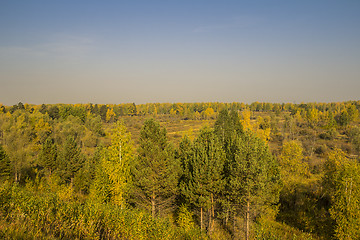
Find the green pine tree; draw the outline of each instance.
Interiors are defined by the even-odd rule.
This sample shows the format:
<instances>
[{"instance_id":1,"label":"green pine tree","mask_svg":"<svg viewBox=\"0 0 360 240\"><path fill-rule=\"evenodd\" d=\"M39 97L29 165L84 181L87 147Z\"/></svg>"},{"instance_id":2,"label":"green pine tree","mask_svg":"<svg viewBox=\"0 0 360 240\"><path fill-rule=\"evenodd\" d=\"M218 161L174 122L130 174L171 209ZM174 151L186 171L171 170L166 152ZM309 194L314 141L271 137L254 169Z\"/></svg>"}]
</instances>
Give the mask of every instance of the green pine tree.
<instances>
[{"instance_id":1,"label":"green pine tree","mask_svg":"<svg viewBox=\"0 0 360 240\"><path fill-rule=\"evenodd\" d=\"M233 111L229 113L227 109L223 109L220 113L215 123L214 127L214 131L221 143L222 147L225 152L226 156L225 166L224 167L225 177L228 177L229 171L229 164L234 161L235 157L236 150L238 147L236 144L236 139L244 134L244 130L237 112Z\"/></svg>"},{"instance_id":2,"label":"green pine tree","mask_svg":"<svg viewBox=\"0 0 360 240\"><path fill-rule=\"evenodd\" d=\"M224 175L227 182L222 201L225 212L224 215L226 224L231 212L235 215L240 216L245 216L245 225L246 239L249 239L251 220L269 210L271 206L277 203L279 195L279 183L280 179L277 164L274 158L270 153L267 145L253 133L249 131L245 132L238 115L234 110L229 113L226 109L221 111L215 124L214 129L221 142L226 155L226 160L224 168Z\"/></svg>"},{"instance_id":3,"label":"green pine tree","mask_svg":"<svg viewBox=\"0 0 360 240\"><path fill-rule=\"evenodd\" d=\"M227 186L231 201L237 208L237 212L239 216L245 216L245 227L246 239L250 239L250 225L253 219L270 210L272 206L278 202L279 194L279 183L280 179L278 167L274 157L271 155L267 145L260 139L250 132L245 132L243 135L238 137L235 144L237 146L234 161L230 163L229 170L228 184Z\"/></svg>"},{"instance_id":4,"label":"green pine tree","mask_svg":"<svg viewBox=\"0 0 360 240\"><path fill-rule=\"evenodd\" d=\"M189 139L187 135L185 135L182 139L176 152L176 157L179 161L181 166L182 173L181 171L180 181L188 181L187 179L190 173L187 172L185 172L189 170L189 166L188 168L189 163L192 153L192 143L190 139Z\"/></svg>"},{"instance_id":5,"label":"green pine tree","mask_svg":"<svg viewBox=\"0 0 360 240\"><path fill-rule=\"evenodd\" d=\"M158 122L151 120L146 120L141 131L138 152L138 156L134 161L132 165L132 171L134 187L132 189L133 198L136 205L149 211L150 211L153 217L164 214L173 207L173 204L178 191L177 185L179 176L179 165L174 156L174 150L168 143L165 128L161 128Z\"/></svg>"},{"instance_id":6,"label":"green pine tree","mask_svg":"<svg viewBox=\"0 0 360 240\"><path fill-rule=\"evenodd\" d=\"M81 151L73 137L68 137L65 143L65 145L61 153L60 158L60 174L66 182L72 182L76 173L82 168L85 161L85 157L82 155Z\"/></svg>"},{"instance_id":7,"label":"green pine tree","mask_svg":"<svg viewBox=\"0 0 360 240\"><path fill-rule=\"evenodd\" d=\"M223 109L219 114L219 115L215 123L214 128L216 134L219 138L224 147L224 150L228 153L232 152L231 151L231 145L233 140L236 135L240 135L243 134L244 130L237 112L236 111L232 111L229 113L227 109Z\"/></svg>"},{"instance_id":8,"label":"green pine tree","mask_svg":"<svg viewBox=\"0 0 360 240\"><path fill-rule=\"evenodd\" d=\"M202 230L204 227L204 212L207 212L208 220L208 231L211 231L213 227L215 214L214 213L215 203L218 198L219 193L224 189L225 183L223 176L223 166L225 158L225 154L215 134L210 129L206 128L201 131L199 136L195 141L192 147L192 153L188 157L187 163L183 165L185 176L180 184L182 194L187 198L191 205L200 210L200 217L201 221L200 225Z\"/></svg>"},{"instance_id":9,"label":"green pine tree","mask_svg":"<svg viewBox=\"0 0 360 240\"><path fill-rule=\"evenodd\" d=\"M48 170L50 174L57 168L57 148L54 142L51 138L47 138L43 144L42 147L41 151L39 155L39 161L40 165Z\"/></svg>"},{"instance_id":10,"label":"green pine tree","mask_svg":"<svg viewBox=\"0 0 360 240\"><path fill-rule=\"evenodd\" d=\"M145 122L140 134L140 138L138 150L138 156L133 162L131 171L133 176L133 181L134 185L132 189L133 198L136 205L149 211L150 211L153 217L164 214L174 206L174 200L178 193L177 185L179 176L179 170L180 166L174 156L174 151L167 141L166 132L165 128L160 127L159 123L152 119L145 121Z\"/></svg>"},{"instance_id":11,"label":"green pine tree","mask_svg":"<svg viewBox=\"0 0 360 240\"><path fill-rule=\"evenodd\" d=\"M102 148L98 148L94 156L94 167L95 165L94 172L94 178L90 188L90 196L95 200L102 203L106 203L111 201L112 197L112 193L111 189L112 187L111 182L108 176L102 163L104 152L105 150Z\"/></svg>"},{"instance_id":12,"label":"green pine tree","mask_svg":"<svg viewBox=\"0 0 360 240\"><path fill-rule=\"evenodd\" d=\"M225 179L228 181L229 177L231 164L235 161L235 155L238 150L237 139L244 134L244 129L240 121L239 116L237 112L233 110L229 113L228 109L223 109L219 114L214 126L214 131L220 141L222 145L223 150L225 151L224 174ZM235 215L234 207L230 200L230 194L226 188L222 195L221 203L223 210L221 214L223 219L225 220L225 224L227 224L229 220L231 215Z\"/></svg>"}]
</instances>

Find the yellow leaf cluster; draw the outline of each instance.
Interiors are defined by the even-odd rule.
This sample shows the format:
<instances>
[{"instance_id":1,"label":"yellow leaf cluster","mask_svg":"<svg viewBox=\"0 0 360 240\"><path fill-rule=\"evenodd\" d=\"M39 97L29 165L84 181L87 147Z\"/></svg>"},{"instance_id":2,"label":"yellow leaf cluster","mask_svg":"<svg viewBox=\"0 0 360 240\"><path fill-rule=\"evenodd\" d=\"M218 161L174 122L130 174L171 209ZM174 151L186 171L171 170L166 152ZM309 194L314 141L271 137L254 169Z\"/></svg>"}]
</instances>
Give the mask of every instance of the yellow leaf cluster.
<instances>
[{"instance_id":1,"label":"yellow leaf cluster","mask_svg":"<svg viewBox=\"0 0 360 240\"><path fill-rule=\"evenodd\" d=\"M113 110L114 109L110 108L107 110L106 117L106 122L113 122L115 120L116 116L116 115Z\"/></svg>"},{"instance_id":2,"label":"yellow leaf cluster","mask_svg":"<svg viewBox=\"0 0 360 240\"><path fill-rule=\"evenodd\" d=\"M281 175L285 182L290 182L299 178L310 175L309 174L309 168L307 163L303 161L304 156L303 155L303 149L300 142L293 140L295 141L289 141L284 143L282 149L281 153L279 157L279 161L281 168Z\"/></svg>"},{"instance_id":3,"label":"yellow leaf cluster","mask_svg":"<svg viewBox=\"0 0 360 240\"><path fill-rule=\"evenodd\" d=\"M129 162L130 162L133 156L133 146L130 133L128 133L124 124L118 122L112 134L112 144L108 147L106 156L102 160L102 164L103 168L111 183L112 201L116 204L122 206L125 204L125 197L128 191L130 176Z\"/></svg>"},{"instance_id":4,"label":"yellow leaf cluster","mask_svg":"<svg viewBox=\"0 0 360 240\"><path fill-rule=\"evenodd\" d=\"M241 122L245 130L247 129L252 130L253 130L253 129L252 125L250 121L251 111L248 109L244 109L246 110L242 111L242 117Z\"/></svg>"}]
</instances>

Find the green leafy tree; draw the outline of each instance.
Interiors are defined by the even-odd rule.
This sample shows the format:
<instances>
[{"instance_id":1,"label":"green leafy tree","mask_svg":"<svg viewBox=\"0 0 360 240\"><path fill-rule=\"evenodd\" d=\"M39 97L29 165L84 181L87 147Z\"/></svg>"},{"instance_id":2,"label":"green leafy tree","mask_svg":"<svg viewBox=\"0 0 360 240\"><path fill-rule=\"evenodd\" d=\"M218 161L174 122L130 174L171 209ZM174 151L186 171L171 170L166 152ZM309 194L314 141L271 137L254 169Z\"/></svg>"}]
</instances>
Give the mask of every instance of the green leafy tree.
<instances>
[{"instance_id":1,"label":"green leafy tree","mask_svg":"<svg viewBox=\"0 0 360 240\"><path fill-rule=\"evenodd\" d=\"M100 110L99 108L99 113L101 117L101 118L105 123L106 119L106 115L108 108L106 105L101 105Z\"/></svg>"},{"instance_id":2,"label":"green leafy tree","mask_svg":"<svg viewBox=\"0 0 360 240\"><path fill-rule=\"evenodd\" d=\"M62 119L66 119L68 116L72 115L73 106L69 104L61 104L63 105L59 105L59 115Z\"/></svg>"},{"instance_id":3,"label":"green leafy tree","mask_svg":"<svg viewBox=\"0 0 360 240\"><path fill-rule=\"evenodd\" d=\"M85 126L93 132L97 137L101 137L105 136L105 133L102 125L101 118L100 116L90 116L92 117L88 117L86 122L85 125Z\"/></svg>"},{"instance_id":4,"label":"green leafy tree","mask_svg":"<svg viewBox=\"0 0 360 240\"><path fill-rule=\"evenodd\" d=\"M49 121L50 120L47 114L45 115L39 113L39 112L35 112L29 116L31 116L31 122L32 128L36 137L32 140L33 142L34 143L38 145L44 143L45 141L51 133L51 127ZM39 148L40 150L40 145Z\"/></svg>"},{"instance_id":5,"label":"green leafy tree","mask_svg":"<svg viewBox=\"0 0 360 240\"><path fill-rule=\"evenodd\" d=\"M349 136L350 140L353 145L353 147L357 154L360 155L360 127L356 126L352 128L351 129L349 132Z\"/></svg>"},{"instance_id":6,"label":"green leafy tree","mask_svg":"<svg viewBox=\"0 0 360 240\"><path fill-rule=\"evenodd\" d=\"M104 201L110 201L124 208L129 193L130 185L130 164L134 157L134 152L130 134L123 123L117 122L111 136L112 140L111 145L107 149L103 151L103 154L99 164L99 169L97 173L96 180L97 185L95 193L101 197L102 193L106 187ZM102 183L102 187L98 185Z\"/></svg>"},{"instance_id":7,"label":"green leafy tree","mask_svg":"<svg viewBox=\"0 0 360 240\"><path fill-rule=\"evenodd\" d=\"M346 126L350 123L351 119L349 114L348 113L346 109L345 109L341 111L341 113L336 116L336 120L340 126Z\"/></svg>"},{"instance_id":8,"label":"green leafy tree","mask_svg":"<svg viewBox=\"0 0 360 240\"><path fill-rule=\"evenodd\" d=\"M76 117L72 116L67 117L66 120L60 122L54 126L52 135L55 139L55 143L59 146L65 145L68 138L72 138L77 142L75 143L80 144L80 138L81 140L85 134L86 136L86 129L83 123L80 118Z\"/></svg>"},{"instance_id":9,"label":"green leafy tree","mask_svg":"<svg viewBox=\"0 0 360 240\"><path fill-rule=\"evenodd\" d=\"M359 116L359 112L355 105L350 105L347 109L347 113L348 111L350 121L352 121L353 122L358 120Z\"/></svg>"},{"instance_id":10,"label":"green leafy tree","mask_svg":"<svg viewBox=\"0 0 360 240\"><path fill-rule=\"evenodd\" d=\"M52 119L56 119L60 118L60 115L58 106L54 105L52 106L48 109L48 113L49 115Z\"/></svg>"},{"instance_id":11,"label":"green leafy tree","mask_svg":"<svg viewBox=\"0 0 360 240\"><path fill-rule=\"evenodd\" d=\"M195 141L192 147L192 153L188 157L188 161L185 167L184 172L186 175L180 185L183 194L193 206L200 210L201 228L202 230L203 228L204 211L208 213L208 231L211 231L214 225L215 212L214 210L216 201L220 192L224 189L225 183L223 175L223 167L225 159L225 154L215 134L210 129L204 128L201 132L199 136Z\"/></svg>"},{"instance_id":12,"label":"green leafy tree","mask_svg":"<svg viewBox=\"0 0 360 240\"><path fill-rule=\"evenodd\" d=\"M5 180L9 178L10 176L11 171L10 160L5 151L2 145L0 145L0 179L5 179Z\"/></svg>"},{"instance_id":13,"label":"green leafy tree","mask_svg":"<svg viewBox=\"0 0 360 240\"><path fill-rule=\"evenodd\" d=\"M303 150L301 143L298 141L289 141L283 143L280 155L278 157L280 168L281 177L283 185L280 195L280 201L279 212L277 215L277 220L283 222L307 232L315 232L322 235L326 238L329 237L329 227L331 224L329 221L327 207L321 204L317 204L317 202L325 201L317 189L321 188L321 184L316 177L310 174L308 163L304 161Z\"/></svg>"},{"instance_id":14,"label":"green leafy tree","mask_svg":"<svg viewBox=\"0 0 360 240\"><path fill-rule=\"evenodd\" d=\"M303 162L303 149L300 142L293 140L294 141L289 141L284 143L279 158L279 160L281 168L281 174L284 183L289 183L291 179L293 182L295 178L299 178L306 176L310 175L309 174L308 164L305 162Z\"/></svg>"},{"instance_id":15,"label":"green leafy tree","mask_svg":"<svg viewBox=\"0 0 360 240\"><path fill-rule=\"evenodd\" d=\"M21 102L19 102L18 105L18 109L23 110L25 109L24 104Z\"/></svg>"},{"instance_id":16,"label":"green leafy tree","mask_svg":"<svg viewBox=\"0 0 360 240\"><path fill-rule=\"evenodd\" d=\"M166 213L166 211L171 209L178 191L177 185L179 176L179 165L174 157L174 151L168 143L165 128L161 128L158 122L151 120L146 120L141 131L138 150L138 157L134 160L132 170L134 188L132 188L135 204L142 208L149 210L153 217Z\"/></svg>"},{"instance_id":17,"label":"green leafy tree","mask_svg":"<svg viewBox=\"0 0 360 240\"><path fill-rule=\"evenodd\" d=\"M331 203L330 214L332 219L336 222L335 229L335 235L337 239L357 239L360 235L360 221L359 223L360 215L360 167L358 162L346 158L345 153L338 149L333 150L335 151L330 152L325 164L324 186L331 198Z\"/></svg>"},{"instance_id":18,"label":"green leafy tree","mask_svg":"<svg viewBox=\"0 0 360 240\"><path fill-rule=\"evenodd\" d=\"M45 114L47 111L47 106L44 104L42 104L39 110L40 113Z\"/></svg>"},{"instance_id":19,"label":"green leafy tree","mask_svg":"<svg viewBox=\"0 0 360 240\"><path fill-rule=\"evenodd\" d=\"M5 105L4 107L1 103L0 106L0 113L6 113L6 110Z\"/></svg>"},{"instance_id":20,"label":"green leafy tree","mask_svg":"<svg viewBox=\"0 0 360 240\"><path fill-rule=\"evenodd\" d=\"M135 104L136 103L133 103L129 105L128 110L128 115L133 116L137 115L137 108Z\"/></svg>"},{"instance_id":21,"label":"green leafy tree","mask_svg":"<svg viewBox=\"0 0 360 240\"><path fill-rule=\"evenodd\" d=\"M115 118L116 118L116 114L114 112L113 108L108 108L106 115L106 122L114 122Z\"/></svg>"},{"instance_id":22,"label":"green leafy tree","mask_svg":"<svg viewBox=\"0 0 360 240\"><path fill-rule=\"evenodd\" d=\"M20 182L27 178L35 160L34 157L34 152L36 153L34 142L34 138L36 135L33 126L31 122L31 114L26 111L17 111L12 114L8 114L8 116L2 126L3 130L3 140L6 145L6 152L10 159L15 182Z\"/></svg>"},{"instance_id":23,"label":"green leafy tree","mask_svg":"<svg viewBox=\"0 0 360 240\"><path fill-rule=\"evenodd\" d=\"M308 122L309 123L311 127L315 127L318 123L319 119L319 112L316 108L312 108L307 110L306 115Z\"/></svg>"},{"instance_id":24,"label":"green leafy tree","mask_svg":"<svg viewBox=\"0 0 360 240\"><path fill-rule=\"evenodd\" d=\"M186 232L190 231L194 226L193 218L193 214L188 210L187 206L182 204L179 208L177 222L180 228L181 228Z\"/></svg>"},{"instance_id":25,"label":"green leafy tree","mask_svg":"<svg viewBox=\"0 0 360 240\"><path fill-rule=\"evenodd\" d=\"M326 127L326 128L331 129L336 127L337 125L337 124L332 111L331 110L327 112Z\"/></svg>"}]
</instances>

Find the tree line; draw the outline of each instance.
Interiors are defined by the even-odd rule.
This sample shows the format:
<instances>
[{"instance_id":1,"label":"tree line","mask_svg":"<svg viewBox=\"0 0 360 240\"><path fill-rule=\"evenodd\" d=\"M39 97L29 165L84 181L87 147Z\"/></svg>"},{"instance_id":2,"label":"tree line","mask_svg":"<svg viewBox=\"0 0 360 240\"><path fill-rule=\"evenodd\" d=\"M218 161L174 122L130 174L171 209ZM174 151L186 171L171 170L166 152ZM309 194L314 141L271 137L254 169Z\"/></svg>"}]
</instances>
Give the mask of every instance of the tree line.
<instances>
[{"instance_id":1,"label":"tree line","mask_svg":"<svg viewBox=\"0 0 360 240\"><path fill-rule=\"evenodd\" d=\"M100 116L103 122L115 122L119 117L126 116L146 116L150 115L154 116L166 114L174 116L179 116L185 119L215 119L220 111L225 108L234 111L241 111L248 109L253 112L273 112L278 114L281 112L289 112L293 115L298 114L304 118L308 118L312 121L324 114L333 114L327 118L333 118L338 124L345 125L349 124L353 119L357 117L360 101L347 101L349 102L325 103L303 103L299 104L289 103L272 103L256 102L249 104L235 102L231 103L214 102L200 103L157 103L137 104L133 103L119 104L46 104L38 105L18 103L12 106L5 106L0 103L0 113L4 113L8 112L13 113L17 110L25 110L31 112L38 111L43 114L47 113L51 119L64 119L71 115L79 118L84 122L89 114Z\"/></svg>"}]
</instances>

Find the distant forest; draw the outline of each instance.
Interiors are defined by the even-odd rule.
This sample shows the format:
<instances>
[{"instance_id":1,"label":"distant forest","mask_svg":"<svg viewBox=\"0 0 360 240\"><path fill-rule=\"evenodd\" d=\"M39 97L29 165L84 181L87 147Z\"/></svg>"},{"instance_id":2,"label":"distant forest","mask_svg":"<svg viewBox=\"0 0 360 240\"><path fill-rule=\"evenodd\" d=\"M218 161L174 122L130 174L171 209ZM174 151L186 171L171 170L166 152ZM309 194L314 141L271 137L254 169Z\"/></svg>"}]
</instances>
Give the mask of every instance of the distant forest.
<instances>
[{"instance_id":1,"label":"distant forest","mask_svg":"<svg viewBox=\"0 0 360 240\"><path fill-rule=\"evenodd\" d=\"M360 100L334 103L318 103L284 104L255 102L251 104L237 103L208 103L90 104L46 104L38 105L18 103L12 106L0 105L0 239L254 239L360 239Z\"/></svg>"}]
</instances>

